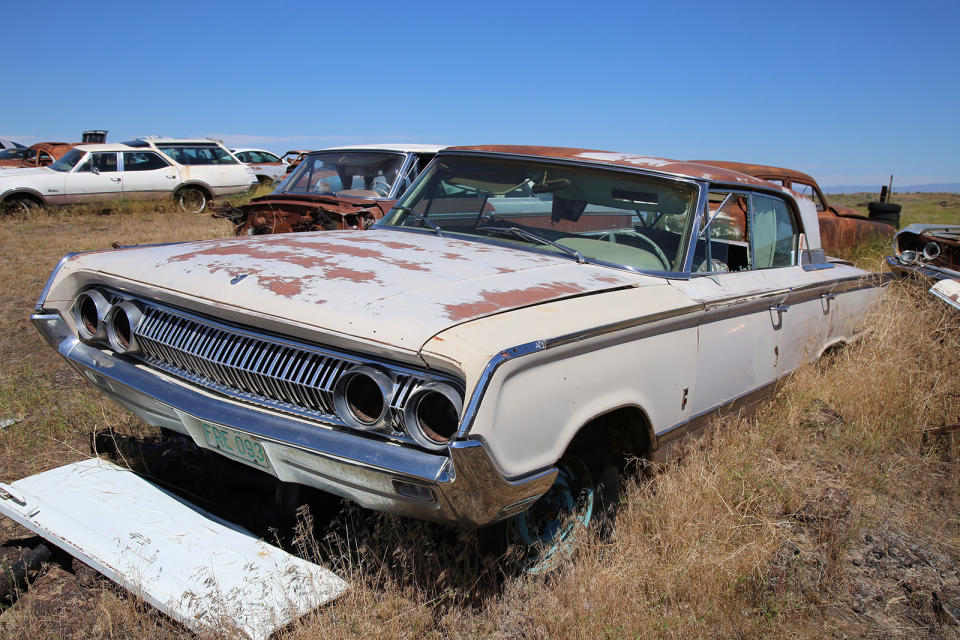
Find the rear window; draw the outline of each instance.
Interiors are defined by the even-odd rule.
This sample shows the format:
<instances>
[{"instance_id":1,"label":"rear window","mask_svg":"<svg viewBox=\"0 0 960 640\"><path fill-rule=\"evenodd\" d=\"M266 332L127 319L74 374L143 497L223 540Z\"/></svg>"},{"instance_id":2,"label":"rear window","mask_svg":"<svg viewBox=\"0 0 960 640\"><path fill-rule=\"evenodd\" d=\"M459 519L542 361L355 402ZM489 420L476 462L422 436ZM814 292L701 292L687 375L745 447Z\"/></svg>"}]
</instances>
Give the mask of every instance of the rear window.
<instances>
[{"instance_id":1,"label":"rear window","mask_svg":"<svg viewBox=\"0 0 960 640\"><path fill-rule=\"evenodd\" d=\"M182 165L229 165L238 163L225 149L214 145L169 145L157 144L157 148L178 163Z\"/></svg>"}]
</instances>

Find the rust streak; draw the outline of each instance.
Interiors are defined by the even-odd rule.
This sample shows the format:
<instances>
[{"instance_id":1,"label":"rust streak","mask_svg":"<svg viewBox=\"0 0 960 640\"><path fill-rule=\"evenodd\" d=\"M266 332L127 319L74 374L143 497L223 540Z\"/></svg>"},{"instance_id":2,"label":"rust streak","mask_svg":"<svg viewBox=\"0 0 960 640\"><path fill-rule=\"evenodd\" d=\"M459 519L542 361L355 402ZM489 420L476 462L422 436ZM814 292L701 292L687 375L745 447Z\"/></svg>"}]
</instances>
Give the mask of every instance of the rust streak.
<instances>
[{"instance_id":1,"label":"rust streak","mask_svg":"<svg viewBox=\"0 0 960 640\"><path fill-rule=\"evenodd\" d=\"M478 300L471 302L457 304L443 305L447 315L453 321L463 320L512 308L527 306L583 292L585 288L580 285L566 282L552 282L528 288L504 291L482 291Z\"/></svg>"}]
</instances>

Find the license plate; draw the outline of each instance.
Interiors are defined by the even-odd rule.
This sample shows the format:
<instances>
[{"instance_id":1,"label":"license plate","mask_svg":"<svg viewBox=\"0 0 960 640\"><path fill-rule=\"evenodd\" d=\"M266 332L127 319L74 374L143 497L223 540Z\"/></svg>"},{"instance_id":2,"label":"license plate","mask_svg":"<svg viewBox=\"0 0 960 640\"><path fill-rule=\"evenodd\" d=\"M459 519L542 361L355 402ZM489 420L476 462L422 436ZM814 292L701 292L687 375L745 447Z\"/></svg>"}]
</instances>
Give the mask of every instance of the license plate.
<instances>
[{"instance_id":1,"label":"license plate","mask_svg":"<svg viewBox=\"0 0 960 640\"><path fill-rule=\"evenodd\" d=\"M206 442L209 446L229 456L243 460L264 468L270 468L270 464L264 448L260 442L251 437L227 427L201 422L201 425Z\"/></svg>"}]
</instances>

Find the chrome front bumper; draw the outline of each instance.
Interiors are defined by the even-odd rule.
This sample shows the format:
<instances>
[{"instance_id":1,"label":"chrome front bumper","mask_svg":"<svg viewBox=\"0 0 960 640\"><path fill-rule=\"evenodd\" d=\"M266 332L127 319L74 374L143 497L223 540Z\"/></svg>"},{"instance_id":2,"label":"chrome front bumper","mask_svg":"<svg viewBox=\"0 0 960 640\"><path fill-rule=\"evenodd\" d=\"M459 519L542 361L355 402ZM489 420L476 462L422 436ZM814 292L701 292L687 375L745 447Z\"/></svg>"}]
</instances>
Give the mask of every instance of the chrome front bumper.
<instances>
[{"instance_id":1,"label":"chrome front bumper","mask_svg":"<svg viewBox=\"0 0 960 640\"><path fill-rule=\"evenodd\" d=\"M256 438L264 447L270 461L270 469L249 465L283 480L315 487L357 502L364 507L432 521L475 527L494 522L525 509L551 486L557 473L555 467L516 479L502 477L481 441L465 439L452 442L444 453L432 453L369 436L262 410L197 388L175 378L81 342L57 313L37 313L30 318L48 343L100 391L153 426L164 427L190 436L199 447L215 451L204 438L202 423L222 425Z\"/></svg>"}]
</instances>

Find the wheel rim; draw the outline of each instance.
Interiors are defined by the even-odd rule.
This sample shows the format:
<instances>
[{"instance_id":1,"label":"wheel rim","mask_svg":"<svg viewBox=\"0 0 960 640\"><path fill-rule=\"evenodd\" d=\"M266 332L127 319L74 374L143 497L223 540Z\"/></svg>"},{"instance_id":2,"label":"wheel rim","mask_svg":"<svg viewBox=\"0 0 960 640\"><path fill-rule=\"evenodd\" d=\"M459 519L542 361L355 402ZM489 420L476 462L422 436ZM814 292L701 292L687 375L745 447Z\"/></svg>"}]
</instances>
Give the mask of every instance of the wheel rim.
<instances>
[{"instance_id":1,"label":"wheel rim","mask_svg":"<svg viewBox=\"0 0 960 640\"><path fill-rule=\"evenodd\" d=\"M507 542L525 548L524 554L519 563L525 573L536 574L549 572L573 554L577 539L577 534L588 526L592 518L595 498L595 493L591 475L586 465L577 457L567 456L558 464L558 475L552 487L528 510L511 518L507 525Z\"/></svg>"},{"instance_id":2,"label":"wheel rim","mask_svg":"<svg viewBox=\"0 0 960 640\"><path fill-rule=\"evenodd\" d=\"M194 189L189 189L182 192L179 196L179 203L182 210L188 213L199 213L205 208L206 202L206 198L204 194L198 190Z\"/></svg>"},{"instance_id":3,"label":"wheel rim","mask_svg":"<svg viewBox=\"0 0 960 640\"><path fill-rule=\"evenodd\" d=\"M31 208L32 208L28 202L20 198L18 198L6 203L0 204L2 208L2 213L8 215L25 215L30 212Z\"/></svg>"}]
</instances>

